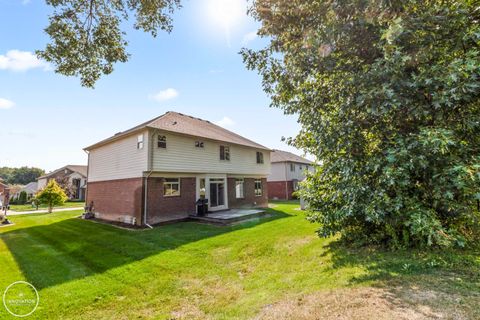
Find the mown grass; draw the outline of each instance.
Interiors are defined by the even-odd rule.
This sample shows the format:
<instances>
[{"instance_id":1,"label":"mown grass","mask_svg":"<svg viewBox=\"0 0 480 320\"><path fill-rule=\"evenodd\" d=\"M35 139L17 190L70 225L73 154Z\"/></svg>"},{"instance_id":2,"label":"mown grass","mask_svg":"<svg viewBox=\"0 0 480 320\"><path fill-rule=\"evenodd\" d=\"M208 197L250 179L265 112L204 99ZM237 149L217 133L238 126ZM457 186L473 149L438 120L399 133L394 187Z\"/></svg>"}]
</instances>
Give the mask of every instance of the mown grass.
<instances>
[{"instance_id":1,"label":"mown grass","mask_svg":"<svg viewBox=\"0 0 480 320\"><path fill-rule=\"evenodd\" d=\"M428 307L442 309L446 306L450 315L458 311L472 319L480 317L478 306L480 294L480 260L478 250L448 251L423 253L419 251L388 252L377 248L349 249L338 244L335 239L319 239L314 233L316 226L307 222L296 203L283 204L278 202L269 211L272 217L229 227L220 227L189 222L158 227L152 230L132 231L78 219L79 211L10 217L16 225L0 228L0 290L17 280L24 280L34 284L39 291L41 302L32 319L119 319L142 318L171 319L244 319L260 317L269 318L265 311L303 296L316 295L337 290L354 293L359 288L381 288L388 291L411 309L421 308L408 299L402 290L417 289L444 293L462 301L452 300L451 309L447 301L426 301ZM0 319L10 317L0 305ZM331 304L328 308L338 307L339 301L333 298ZM303 308L296 303L288 309L295 314L295 308ZM319 317L313 313L304 319Z\"/></svg>"},{"instance_id":2,"label":"mown grass","mask_svg":"<svg viewBox=\"0 0 480 320\"><path fill-rule=\"evenodd\" d=\"M36 207L31 205L31 203L27 203L29 204L19 205L10 205L10 209L13 211L17 212L34 211L36 210ZM54 207L55 209L72 208L77 208L84 207L86 203L79 201L68 201L63 204L64 205ZM46 209L47 209L47 205L41 204L43 205L39 205L39 210Z\"/></svg>"}]
</instances>

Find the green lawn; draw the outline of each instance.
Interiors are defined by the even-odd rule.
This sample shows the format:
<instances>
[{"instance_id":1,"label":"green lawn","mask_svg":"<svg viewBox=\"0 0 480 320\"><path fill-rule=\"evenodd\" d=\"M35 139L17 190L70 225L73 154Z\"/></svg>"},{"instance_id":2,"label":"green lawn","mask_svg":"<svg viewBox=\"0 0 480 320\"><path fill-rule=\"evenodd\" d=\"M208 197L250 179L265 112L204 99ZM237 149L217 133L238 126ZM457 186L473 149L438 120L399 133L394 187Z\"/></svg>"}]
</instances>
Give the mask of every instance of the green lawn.
<instances>
[{"instance_id":1,"label":"green lawn","mask_svg":"<svg viewBox=\"0 0 480 320\"><path fill-rule=\"evenodd\" d=\"M10 209L13 211L17 212L30 211L35 211L36 209L37 208L33 207L32 206L30 203L23 205L10 205ZM65 205L55 207L56 209L63 208L75 208L84 207L85 203L84 202L74 201L68 201L63 204ZM46 209L48 205L41 205L40 204L39 209Z\"/></svg>"},{"instance_id":2,"label":"green lawn","mask_svg":"<svg viewBox=\"0 0 480 320\"><path fill-rule=\"evenodd\" d=\"M298 203L277 204L270 210L272 217L231 227L220 227L189 222L157 227L152 230L132 231L78 219L79 211L11 217L15 225L0 228L0 290L17 280L25 280L35 285L41 295L38 310L28 319L142 319L146 318L165 319L336 319L342 316L349 319L392 319L433 317L480 319L480 259L478 250L420 253L416 251L390 252L372 248L347 249L338 244L335 239L320 239L314 234L315 226L306 221L302 212L297 210ZM0 319L9 319L9 316L0 304Z\"/></svg>"}]
</instances>

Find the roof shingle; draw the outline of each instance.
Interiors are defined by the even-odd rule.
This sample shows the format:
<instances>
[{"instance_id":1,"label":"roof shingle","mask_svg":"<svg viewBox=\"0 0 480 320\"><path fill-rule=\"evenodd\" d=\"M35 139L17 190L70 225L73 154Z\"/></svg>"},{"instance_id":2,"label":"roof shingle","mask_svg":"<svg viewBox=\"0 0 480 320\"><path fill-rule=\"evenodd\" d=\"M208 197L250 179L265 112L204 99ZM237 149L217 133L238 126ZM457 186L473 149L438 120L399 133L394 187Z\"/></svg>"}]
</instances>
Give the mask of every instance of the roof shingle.
<instances>
[{"instance_id":1,"label":"roof shingle","mask_svg":"<svg viewBox=\"0 0 480 320\"><path fill-rule=\"evenodd\" d=\"M79 173L85 177L87 177L88 167L89 166L81 165L68 165L63 167L46 174L38 178L39 179L47 178L58 173L59 172L63 170L68 169L74 172L78 172Z\"/></svg>"},{"instance_id":2,"label":"roof shingle","mask_svg":"<svg viewBox=\"0 0 480 320\"><path fill-rule=\"evenodd\" d=\"M313 162L309 160L294 154L290 152L279 150L273 150L273 152L271 152L271 163L282 162L293 162L307 164L312 164Z\"/></svg>"},{"instance_id":3,"label":"roof shingle","mask_svg":"<svg viewBox=\"0 0 480 320\"><path fill-rule=\"evenodd\" d=\"M112 142L122 137L142 129L148 128L152 128L175 133L214 140L261 149L270 150L266 147L212 123L210 121L204 120L172 111L170 111L158 117L125 131L117 133L113 136L88 147L84 150L90 150L110 142Z\"/></svg>"}]
</instances>

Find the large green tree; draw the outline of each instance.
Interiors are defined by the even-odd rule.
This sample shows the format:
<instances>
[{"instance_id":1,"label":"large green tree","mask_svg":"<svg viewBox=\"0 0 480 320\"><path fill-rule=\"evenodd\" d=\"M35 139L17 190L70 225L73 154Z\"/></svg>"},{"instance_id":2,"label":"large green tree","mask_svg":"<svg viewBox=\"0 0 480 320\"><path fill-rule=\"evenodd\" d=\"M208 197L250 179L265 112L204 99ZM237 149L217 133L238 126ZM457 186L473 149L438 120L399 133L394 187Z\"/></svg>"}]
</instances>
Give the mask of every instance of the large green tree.
<instances>
[{"instance_id":1,"label":"large green tree","mask_svg":"<svg viewBox=\"0 0 480 320\"><path fill-rule=\"evenodd\" d=\"M394 247L417 245L442 246L461 245L474 237L475 225L479 218L475 203L480 197L480 6L479 0L398 0L255 0L251 14L261 23L260 35L269 39L269 45L258 51L244 49L242 53L248 67L262 74L264 90L271 96L272 106L283 109L285 113L298 115L303 130L289 142L313 154L321 161L316 173L309 177L303 193L311 207L310 220L320 223L319 235L326 236L341 232L346 239L387 244Z\"/></svg>"},{"instance_id":2,"label":"large green tree","mask_svg":"<svg viewBox=\"0 0 480 320\"><path fill-rule=\"evenodd\" d=\"M46 0L47 4L55 8L44 31L51 37L51 43L47 44L46 48L36 52L40 57L53 64L56 72L69 76L79 76L83 86L92 87L102 74L111 74L115 62L126 62L129 56L126 50L127 42L125 38L125 32L126 22L133 16L135 21L133 27L150 33L155 37L160 30L170 32L172 28L171 21L171 15L180 5L180 0Z\"/></svg>"},{"instance_id":3,"label":"large green tree","mask_svg":"<svg viewBox=\"0 0 480 320\"><path fill-rule=\"evenodd\" d=\"M0 167L0 178L4 180L5 183L10 184L16 184L25 185L29 183L37 180L37 178L45 174L45 172L43 169L32 167L28 167L24 166L24 167L15 168L5 167Z\"/></svg>"}]
</instances>

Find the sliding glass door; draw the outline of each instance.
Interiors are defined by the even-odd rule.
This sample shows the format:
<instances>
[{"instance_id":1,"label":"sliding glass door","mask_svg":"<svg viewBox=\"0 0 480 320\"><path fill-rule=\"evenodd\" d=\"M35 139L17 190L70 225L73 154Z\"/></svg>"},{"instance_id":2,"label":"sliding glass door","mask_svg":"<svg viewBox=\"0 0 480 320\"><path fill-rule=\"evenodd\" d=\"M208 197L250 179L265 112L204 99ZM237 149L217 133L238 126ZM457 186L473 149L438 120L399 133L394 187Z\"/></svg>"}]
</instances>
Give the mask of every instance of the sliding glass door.
<instances>
[{"instance_id":1,"label":"sliding glass door","mask_svg":"<svg viewBox=\"0 0 480 320\"><path fill-rule=\"evenodd\" d=\"M213 210L226 208L225 203L225 190L226 192L225 183L225 179L221 178L211 178L210 180L209 178L210 194L210 200L209 198L210 208Z\"/></svg>"}]
</instances>

